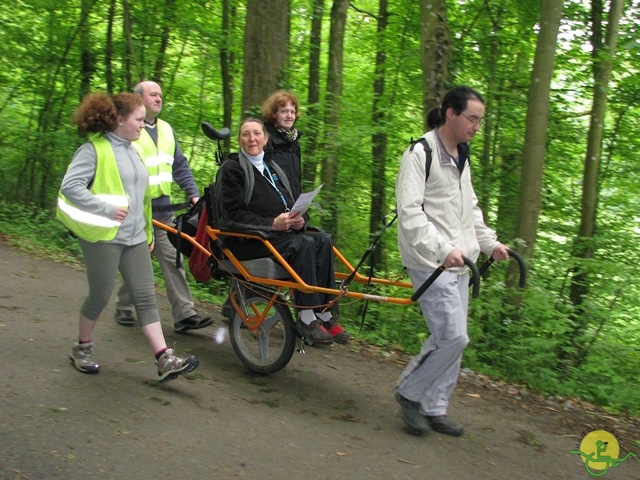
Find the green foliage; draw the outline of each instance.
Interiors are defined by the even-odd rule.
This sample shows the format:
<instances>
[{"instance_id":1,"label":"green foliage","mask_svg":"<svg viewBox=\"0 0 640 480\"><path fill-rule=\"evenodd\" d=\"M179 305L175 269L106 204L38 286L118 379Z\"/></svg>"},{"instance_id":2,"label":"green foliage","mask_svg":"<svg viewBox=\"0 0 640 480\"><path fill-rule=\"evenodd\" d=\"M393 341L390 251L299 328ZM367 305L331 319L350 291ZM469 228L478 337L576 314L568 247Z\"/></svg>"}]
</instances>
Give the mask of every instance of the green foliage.
<instances>
[{"instance_id":1,"label":"green foliage","mask_svg":"<svg viewBox=\"0 0 640 480\"><path fill-rule=\"evenodd\" d=\"M77 241L61 223L51 216L50 212L28 204L19 204L0 201L0 238L12 245L18 247L22 250L41 256L57 258L69 263L76 263L81 256L81 251Z\"/></svg>"}]
</instances>

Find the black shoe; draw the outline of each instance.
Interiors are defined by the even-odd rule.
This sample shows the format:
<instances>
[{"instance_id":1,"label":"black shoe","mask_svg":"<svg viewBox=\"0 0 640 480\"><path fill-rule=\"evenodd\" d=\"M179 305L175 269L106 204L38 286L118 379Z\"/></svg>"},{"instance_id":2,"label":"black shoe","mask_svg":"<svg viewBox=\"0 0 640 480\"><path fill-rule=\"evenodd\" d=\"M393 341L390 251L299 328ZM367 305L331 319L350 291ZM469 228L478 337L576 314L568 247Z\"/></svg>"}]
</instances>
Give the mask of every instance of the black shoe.
<instances>
[{"instance_id":1,"label":"black shoe","mask_svg":"<svg viewBox=\"0 0 640 480\"><path fill-rule=\"evenodd\" d=\"M116 309L115 318L116 321L119 325L127 327L131 327L135 326L136 322L135 315L134 317L133 311L126 309Z\"/></svg>"},{"instance_id":2,"label":"black shoe","mask_svg":"<svg viewBox=\"0 0 640 480\"><path fill-rule=\"evenodd\" d=\"M394 396L397 402L400 404L402 417L405 423L413 434L421 434L429 430L429 424L425 416L420 411L420 407L419 403L406 399L397 390Z\"/></svg>"},{"instance_id":3,"label":"black shoe","mask_svg":"<svg viewBox=\"0 0 640 480\"><path fill-rule=\"evenodd\" d=\"M178 322L174 323L174 333L184 333L190 330L194 330L203 328L209 326L213 323L213 319L210 317L203 317L198 314L195 314Z\"/></svg>"},{"instance_id":4,"label":"black shoe","mask_svg":"<svg viewBox=\"0 0 640 480\"><path fill-rule=\"evenodd\" d=\"M225 302L222 307L221 312L226 321L227 324L235 314L235 311L228 297L227 298Z\"/></svg>"},{"instance_id":5,"label":"black shoe","mask_svg":"<svg viewBox=\"0 0 640 480\"><path fill-rule=\"evenodd\" d=\"M332 335L328 333L319 320L315 320L309 326L300 320L297 320L296 326L299 333L304 339L309 346L323 346L332 344L334 339Z\"/></svg>"},{"instance_id":6,"label":"black shoe","mask_svg":"<svg viewBox=\"0 0 640 480\"><path fill-rule=\"evenodd\" d=\"M462 425L446 416L447 415L441 416L427 416L425 417L429 422L433 430L437 432L445 435L456 436L460 436L464 433L464 428Z\"/></svg>"}]
</instances>

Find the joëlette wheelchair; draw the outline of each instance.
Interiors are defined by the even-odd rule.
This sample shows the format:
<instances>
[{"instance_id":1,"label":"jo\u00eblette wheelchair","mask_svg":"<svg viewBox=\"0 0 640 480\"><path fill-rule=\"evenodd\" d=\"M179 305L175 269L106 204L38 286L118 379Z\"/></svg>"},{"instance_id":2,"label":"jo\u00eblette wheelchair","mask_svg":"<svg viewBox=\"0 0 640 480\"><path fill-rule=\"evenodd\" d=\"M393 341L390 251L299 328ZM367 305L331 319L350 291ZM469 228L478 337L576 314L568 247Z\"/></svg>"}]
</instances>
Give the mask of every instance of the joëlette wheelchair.
<instances>
[{"instance_id":1,"label":"jo\u00eblette wheelchair","mask_svg":"<svg viewBox=\"0 0 640 480\"><path fill-rule=\"evenodd\" d=\"M261 374L272 374L284 368L291 359L298 343L298 351L304 354L304 337L298 329L291 311L293 294L295 290L306 293L316 292L336 296L338 300L345 297L355 299L404 305L409 305L417 300L446 268L440 266L414 293L412 283L361 275L358 270L373 249L380 236L395 220L395 215L384 227L362 258L357 267L353 267L334 245L333 250L335 259L344 268L336 268L336 289L307 285L291 267L270 242L268 232L257 230L232 230L221 227L216 206L214 183L205 189L205 201L208 224L205 228L208 241L203 245L193 237L154 220L154 225L174 234L179 235L207 256L213 279L230 278L229 299L235 313L229 320L229 336L233 349L243 364L252 371ZM249 238L262 242L271 253L270 257L241 261L226 247L224 239L229 237ZM349 289L352 282L361 285L391 286L410 289L413 295L403 298L374 295ZM479 281L482 274L495 261L490 257L479 270L472 261L465 257L464 262L472 272L470 283L474 299L479 296ZM217 130L205 122L202 126L203 132L218 143L216 158L220 164L223 158L220 142L231 134L227 128ZM524 287L526 283L526 267L522 259L516 252L510 251L511 257L518 261L520 268L520 286Z\"/></svg>"}]
</instances>

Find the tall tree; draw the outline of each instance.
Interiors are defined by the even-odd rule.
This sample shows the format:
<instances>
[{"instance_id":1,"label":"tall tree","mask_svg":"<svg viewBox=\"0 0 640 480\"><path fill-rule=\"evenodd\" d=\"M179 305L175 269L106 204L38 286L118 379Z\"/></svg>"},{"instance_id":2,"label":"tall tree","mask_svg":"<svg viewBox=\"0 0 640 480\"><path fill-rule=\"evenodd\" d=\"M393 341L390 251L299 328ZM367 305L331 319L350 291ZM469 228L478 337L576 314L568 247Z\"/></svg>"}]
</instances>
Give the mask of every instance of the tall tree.
<instances>
[{"instance_id":1,"label":"tall tree","mask_svg":"<svg viewBox=\"0 0 640 480\"><path fill-rule=\"evenodd\" d=\"M336 200L336 189L338 166L340 109L343 81L343 70L344 40L349 0L334 0L331 12L331 20L329 44L329 63L326 92L327 90L325 124L326 128L325 145L325 155L323 156L321 177L325 187L328 211L328 215L323 218L323 225L327 231L335 236L338 229L338 206Z\"/></svg>"},{"instance_id":2,"label":"tall tree","mask_svg":"<svg viewBox=\"0 0 640 480\"><path fill-rule=\"evenodd\" d=\"M286 73L285 69L288 59L289 17L289 0L247 0L247 8L244 47L243 81L242 92L242 114L252 111L254 115L261 104L272 92L281 86Z\"/></svg>"},{"instance_id":3,"label":"tall tree","mask_svg":"<svg viewBox=\"0 0 640 480\"><path fill-rule=\"evenodd\" d=\"M81 13L79 27L80 46L81 76L80 92L82 97L90 92L92 78L95 72L94 52L92 51L91 32L89 17L91 9L94 0L82 0L81 5Z\"/></svg>"},{"instance_id":4,"label":"tall tree","mask_svg":"<svg viewBox=\"0 0 640 480\"><path fill-rule=\"evenodd\" d=\"M491 174L494 157L492 149L494 145L492 136L494 128L493 115L495 108L495 99L499 78L498 71L502 48L501 32L503 27L503 17L507 9L511 6L509 1L487 3L486 8L488 12L488 30L491 34L488 40L488 51L486 69L486 84L483 89L483 94L485 102L485 123L483 127L483 146L480 158L480 181L476 190L479 206L483 213L486 222L490 224L489 207L492 189Z\"/></svg>"},{"instance_id":5,"label":"tall tree","mask_svg":"<svg viewBox=\"0 0 640 480\"><path fill-rule=\"evenodd\" d=\"M547 138L547 128L551 82L554 70L555 51L563 8L563 0L541 0L540 27L530 82L521 178L519 208L517 219L516 237L521 240L520 251L525 257L531 258L536 239L541 202L543 170Z\"/></svg>"},{"instance_id":6,"label":"tall tree","mask_svg":"<svg viewBox=\"0 0 640 480\"><path fill-rule=\"evenodd\" d=\"M132 34L132 22L130 5L128 0L123 0L123 32L125 48L123 59L123 68L124 84L126 91L132 91L133 87L137 80L134 81L132 74L132 65L136 64L135 59Z\"/></svg>"},{"instance_id":7,"label":"tall tree","mask_svg":"<svg viewBox=\"0 0 640 480\"><path fill-rule=\"evenodd\" d=\"M623 0L610 0L606 31L603 42L602 19L604 15L603 0L592 0L592 34L591 38L593 62L593 99L587 143L587 150L584 165L582 196L581 221L578 236L574 243L574 255L579 261L575 268L571 283L570 296L574 309L571 339L575 349L575 361L579 363L584 357L584 347L579 339L589 321L588 311L585 307L585 298L589 292L589 273L585 266L585 262L593 258L594 249L593 244L596 229L598 200L598 182L609 85L617 44L619 23L622 14Z\"/></svg>"},{"instance_id":8,"label":"tall tree","mask_svg":"<svg viewBox=\"0 0 640 480\"><path fill-rule=\"evenodd\" d=\"M174 22L173 9L173 0L165 0L164 13L161 23L161 30L160 43L152 78L157 82L162 83L162 76L165 64L165 59L170 37L170 26Z\"/></svg>"},{"instance_id":9,"label":"tall tree","mask_svg":"<svg viewBox=\"0 0 640 480\"><path fill-rule=\"evenodd\" d=\"M105 46L105 75L107 88L107 92L113 94L114 92L113 56L114 51L113 44L114 46L113 37L113 29L115 17L116 5L116 0L109 0L109 6L107 24L107 28Z\"/></svg>"},{"instance_id":10,"label":"tall tree","mask_svg":"<svg viewBox=\"0 0 640 480\"><path fill-rule=\"evenodd\" d=\"M236 14L236 7L231 4L231 0L223 0L222 23L222 45L220 49L220 59L222 83L223 101L223 126L232 126L232 118L234 71L235 56L234 51L230 46L232 37L231 33L232 27ZM231 138L225 139L225 148L229 151Z\"/></svg>"},{"instance_id":11,"label":"tall tree","mask_svg":"<svg viewBox=\"0 0 640 480\"><path fill-rule=\"evenodd\" d=\"M386 207L386 172L387 134L386 129L388 109L385 102L386 60L387 56L386 49L386 31L389 21L388 0L379 0L378 12L377 16L376 57L373 87L374 94L373 98L372 121L373 126L372 143L372 153L371 204L369 230L370 238L374 238L381 229ZM378 268L382 262L379 254L372 261L373 268ZM385 252L384 240L381 239L377 252Z\"/></svg>"},{"instance_id":12,"label":"tall tree","mask_svg":"<svg viewBox=\"0 0 640 480\"><path fill-rule=\"evenodd\" d=\"M324 0L313 0L313 6L309 44L308 93L307 103L308 107L307 111L310 118L319 118L320 114L320 61L322 34L322 23L324 11ZM318 139L320 131L320 122L312 121L308 123L307 132L307 139L308 151L312 153L305 156L303 167L302 179L303 187L309 187L315 183L318 155L315 154L318 144Z\"/></svg>"},{"instance_id":13,"label":"tall tree","mask_svg":"<svg viewBox=\"0 0 640 480\"><path fill-rule=\"evenodd\" d=\"M449 64L451 53L451 43L446 18L446 0L421 0L420 5L421 31L420 29L421 44L422 88L423 96L424 130L428 130L426 118L429 110L440 104L443 97L446 92L449 74Z\"/></svg>"}]
</instances>

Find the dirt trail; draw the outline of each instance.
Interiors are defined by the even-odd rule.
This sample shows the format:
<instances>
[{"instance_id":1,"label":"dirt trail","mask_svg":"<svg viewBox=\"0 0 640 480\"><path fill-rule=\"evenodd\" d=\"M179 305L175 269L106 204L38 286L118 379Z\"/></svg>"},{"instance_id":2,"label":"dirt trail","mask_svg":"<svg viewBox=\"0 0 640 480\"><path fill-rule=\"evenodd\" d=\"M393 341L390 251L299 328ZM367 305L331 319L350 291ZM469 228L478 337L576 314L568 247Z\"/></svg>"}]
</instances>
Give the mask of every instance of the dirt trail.
<instances>
[{"instance_id":1,"label":"dirt trail","mask_svg":"<svg viewBox=\"0 0 640 480\"><path fill-rule=\"evenodd\" d=\"M462 379L453 399L449 414L467 426L463 438L451 438L433 433L418 438L405 432L391 391L405 361L339 345L295 355L289 365L274 376L257 376L246 371L227 342L217 346L210 337L216 326L182 336L172 333L167 298L159 297L168 343L178 342L178 349L198 355L202 364L194 373L162 386L155 381L155 371L146 342L140 332L115 325L111 303L96 330L96 354L103 368L95 377L74 371L66 356L76 328L77 309L87 289L83 270L39 259L0 244L0 455L0 479L147 479L170 478L197 479L401 479L592 479L578 456L569 454L589 431L612 424L626 439L637 438L637 425L563 404L541 403L519 392L491 387L475 374ZM640 479L640 462L631 458L605 473L604 479ZM199 310L215 315L218 327L221 323L218 307L202 304ZM640 455L640 447L628 447Z\"/></svg>"}]
</instances>

